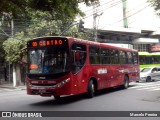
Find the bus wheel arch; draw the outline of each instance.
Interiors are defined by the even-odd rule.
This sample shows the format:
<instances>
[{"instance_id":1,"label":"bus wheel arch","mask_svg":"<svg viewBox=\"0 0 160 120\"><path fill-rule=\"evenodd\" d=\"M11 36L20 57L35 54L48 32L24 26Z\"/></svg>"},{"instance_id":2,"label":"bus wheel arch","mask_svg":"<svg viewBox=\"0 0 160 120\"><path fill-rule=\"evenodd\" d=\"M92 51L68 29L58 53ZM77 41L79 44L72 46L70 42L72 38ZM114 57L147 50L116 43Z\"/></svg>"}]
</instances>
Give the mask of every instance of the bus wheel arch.
<instances>
[{"instance_id":1,"label":"bus wheel arch","mask_svg":"<svg viewBox=\"0 0 160 120\"><path fill-rule=\"evenodd\" d=\"M96 92L97 92L97 88L98 84L96 78L92 77L92 79L91 77L88 83L87 90L87 97L89 98L93 98Z\"/></svg>"}]
</instances>

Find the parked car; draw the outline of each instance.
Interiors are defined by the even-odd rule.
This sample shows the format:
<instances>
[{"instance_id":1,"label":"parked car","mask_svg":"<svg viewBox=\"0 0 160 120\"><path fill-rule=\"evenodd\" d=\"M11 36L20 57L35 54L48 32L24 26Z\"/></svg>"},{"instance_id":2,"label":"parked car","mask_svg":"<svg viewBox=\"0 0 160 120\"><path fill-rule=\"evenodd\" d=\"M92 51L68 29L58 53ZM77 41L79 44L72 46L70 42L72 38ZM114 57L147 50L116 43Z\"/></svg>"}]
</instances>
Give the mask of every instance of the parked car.
<instances>
[{"instance_id":1,"label":"parked car","mask_svg":"<svg viewBox=\"0 0 160 120\"><path fill-rule=\"evenodd\" d=\"M160 80L160 66L159 68L157 67L147 67L140 70L140 81L150 82L154 80Z\"/></svg>"}]
</instances>

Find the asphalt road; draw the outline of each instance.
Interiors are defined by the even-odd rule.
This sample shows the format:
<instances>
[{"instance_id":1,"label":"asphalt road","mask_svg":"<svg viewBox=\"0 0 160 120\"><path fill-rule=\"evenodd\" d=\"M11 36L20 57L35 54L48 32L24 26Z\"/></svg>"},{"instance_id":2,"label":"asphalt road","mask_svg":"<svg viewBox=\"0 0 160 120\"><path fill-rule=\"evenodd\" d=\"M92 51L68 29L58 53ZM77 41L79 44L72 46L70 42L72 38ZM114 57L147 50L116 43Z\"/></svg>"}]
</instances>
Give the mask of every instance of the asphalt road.
<instances>
[{"instance_id":1,"label":"asphalt road","mask_svg":"<svg viewBox=\"0 0 160 120\"><path fill-rule=\"evenodd\" d=\"M160 81L155 81L157 82L141 83L131 83L129 88L125 90L118 88L110 89L106 89L99 92L98 95L91 99L85 98L84 95L80 95L74 96L64 97L59 100L54 100L54 98L52 97L47 97L33 96L27 95L25 90L3 89L0 88L0 111L115 111L115 115L117 110L118 111L160 111ZM136 117L130 118L126 117L124 118L114 117L116 118L111 117L107 117L107 119L103 117L93 117L95 118L87 117L83 117L83 113L81 117L69 117L65 118L65 117L60 118L60 116L53 118L59 120L63 118L63 119L74 120L87 119L85 120L96 119L100 120L103 119L108 120L112 119L119 120L130 120L135 119L139 120L144 119L144 118L145 117L141 117L135 118ZM151 116L146 118L145 119L150 120L151 120ZM152 118L153 119L158 119L156 120L160 119L156 117ZM45 120L50 119L52 118L45 118ZM81 114L81 112L78 113Z\"/></svg>"}]
</instances>

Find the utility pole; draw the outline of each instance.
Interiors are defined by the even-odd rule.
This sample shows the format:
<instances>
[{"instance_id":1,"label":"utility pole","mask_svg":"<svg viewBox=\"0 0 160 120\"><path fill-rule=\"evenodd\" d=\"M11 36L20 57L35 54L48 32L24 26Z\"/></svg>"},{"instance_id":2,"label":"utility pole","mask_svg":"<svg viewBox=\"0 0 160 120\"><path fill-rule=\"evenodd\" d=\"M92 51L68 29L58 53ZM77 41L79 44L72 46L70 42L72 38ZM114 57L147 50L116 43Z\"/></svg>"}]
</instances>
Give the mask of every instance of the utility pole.
<instances>
[{"instance_id":1,"label":"utility pole","mask_svg":"<svg viewBox=\"0 0 160 120\"><path fill-rule=\"evenodd\" d=\"M96 19L98 15L97 13L98 9L97 9L99 5L100 4L94 3L93 4L93 31L94 41L97 41L97 26Z\"/></svg>"},{"instance_id":2,"label":"utility pole","mask_svg":"<svg viewBox=\"0 0 160 120\"><path fill-rule=\"evenodd\" d=\"M16 64L14 62L13 67L13 75L12 73L13 79L13 87L16 87L17 86L17 82L16 69ZM12 17L11 22L11 36L14 37L14 21ZM9 65L10 67L10 64ZM9 74L10 76L10 73Z\"/></svg>"},{"instance_id":3,"label":"utility pole","mask_svg":"<svg viewBox=\"0 0 160 120\"><path fill-rule=\"evenodd\" d=\"M127 0L122 0L123 12L123 24L124 28L128 28L128 24L127 13Z\"/></svg>"},{"instance_id":4,"label":"utility pole","mask_svg":"<svg viewBox=\"0 0 160 120\"><path fill-rule=\"evenodd\" d=\"M14 21L12 17L11 22L11 35L13 38L14 34Z\"/></svg>"}]
</instances>

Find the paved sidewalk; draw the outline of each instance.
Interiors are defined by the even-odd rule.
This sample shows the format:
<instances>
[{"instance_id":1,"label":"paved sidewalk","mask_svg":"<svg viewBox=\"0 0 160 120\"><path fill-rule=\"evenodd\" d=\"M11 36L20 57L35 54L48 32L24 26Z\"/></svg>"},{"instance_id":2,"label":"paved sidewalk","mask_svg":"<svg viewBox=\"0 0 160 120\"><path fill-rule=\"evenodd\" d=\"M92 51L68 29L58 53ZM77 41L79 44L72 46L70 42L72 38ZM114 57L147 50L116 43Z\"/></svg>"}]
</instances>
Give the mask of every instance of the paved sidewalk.
<instances>
[{"instance_id":1,"label":"paved sidewalk","mask_svg":"<svg viewBox=\"0 0 160 120\"><path fill-rule=\"evenodd\" d=\"M0 84L0 89L4 89L2 88L9 89L18 89L25 90L26 88L26 86L24 85L22 85L14 87L13 88L13 84Z\"/></svg>"}]
</instances>

